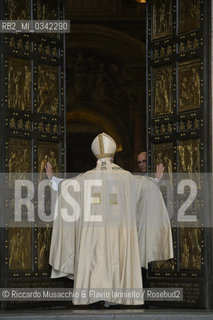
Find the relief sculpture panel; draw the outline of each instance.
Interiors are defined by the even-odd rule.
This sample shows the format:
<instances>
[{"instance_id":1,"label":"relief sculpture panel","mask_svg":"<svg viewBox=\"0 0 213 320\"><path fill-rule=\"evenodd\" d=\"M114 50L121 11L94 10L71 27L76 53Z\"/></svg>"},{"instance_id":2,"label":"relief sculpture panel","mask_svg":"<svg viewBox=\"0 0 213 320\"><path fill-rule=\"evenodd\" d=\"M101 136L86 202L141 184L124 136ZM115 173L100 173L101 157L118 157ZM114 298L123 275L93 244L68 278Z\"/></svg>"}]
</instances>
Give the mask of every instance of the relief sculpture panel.
<instances>
[{"instance_id":1,"label":"relief sculpture panel","mask_svg":"<svg viewBox=\"0 0 213 320\"><path fill-rule=\"evenodd\" d=\"M8 16L9 20L29 20L30 18L30 1L28 0L18 0L20 1L14 0L8 0Z\"/></svg>"},{"instance_id":2,"label":"relief sculpture panel","mask_svg":"<svg viewBox=\"0 0 213 320\"><path fill-rule=\"evenodd\" d=\"M201 250L202 252L201 245L201 229L196 227L189 228L187 227L181 227L180 230L180 270L201 270Z\"/></svg>"},{"instance_id":3,"label":"relief sculpture panel","mask_svg":"<svg viewBox=\"0 0 213 320\"><path fill-rule=\"evenodd\" d=\"M31 172L31 142L32 141L13 138L11 138L8 143L9 149L9 172L13 173L15 172L20 173L24 173Z\"/></svg>"},{"instance_id":4,"label":"relief sculpture panel","mask_svg":"<svg viewBox=\"0 0 213 320\"><path fill-rule=\"evenodd\" d=\"M59 106L59 76L58 71L59 73L58 67L49 66L45 65L42 65L38 66L38 107L37 112L40 113L45 113L49 114L56 115L58 114Z\"/></svg>"},{"instance_id":5,"label":"relief sculpture panel","mask_svg":"<svg viewBox=\"0 0 213 320\"><path fill-rule=\"evenodd\" d=\"M172 2L169 0L154 0L153 9L153 39L156 39L172 35Z\"/></svg>"},{"instance_id":6,"label":"relief sculpture panel","mask_svg":"<svg viewBox=\"0 0 213 320\"><path fill-rule=\"evenodd\" d=\"M12 270L20 271L31 270L32 268L32 253L31 249L32 237L32 232L30 228L15 228L11 227L8 232L9 254L9 269Z\"/></svg>"},{"instance_id":7,"label":"relief sculpture panel","mask_svg":"<svg viewBox=\"0 0 213 320\"><path fill-rule=\"evenodd\" d=\"M187 140L179 141L178 146L178 172L184 173L188 173L190 178L197 184L198 189L202 188L201 187L200 174L201 169L200 158L201 158L200 153L200 139L191 139Z\"/></svg>"},{"instance_id":8,"label":"relief sculpture panel","mask_svg":"<svg viewBox=\"0 0 213 320\"><path fill-rule=\"evenodd\" d=\"M38 0L36 1L37 7L37 19L40 20L57 20L59 17L58 4L58 0ZM59 34L55 33L48 33L48 37L53 38L57 38Z\"/></svg>"},{"instance_id":9,"label":"relief sculpture panel","mask_svg":"<svg viewBox=\"0 0 213 320\"><path fill-rule=\"evenodd\" d=\"M199 173L200 171L200 139L191 139L187 140L179 141L178 150L179 159L178 166L178 170L179 172L188 173Z\"/></svg>"},{"instance_id":10,"label":"relief sculpture panel","mask_svg":"<svg viewBox=\"0 0 213 320\"><path fill-rule=\"evenodd\" d=\"M190 31L197 29L200 27L200 0L190 0L184 1L186 0L180 0L179 3L179 33Z\"/></svg>"},{"instance_id":11,"label":"relief sculpture panel","mask_svg":"<svg viewBox=\"0 0 213 320\"><path fill-rule=\"evenodd\" d=\"M172 70L172 66L168 66L166 67L162 67L154 69L153 80L154 78L154 96L153 100L154 106L154 116L164 115L173 113L173 83Z\"/></svg>"},{"instance_id":12,"label":"relief sculpture panel","mask_svg":"<svg viewBox=\"0 0 213 320\"><path fill-rule=\"evenodd\" d=\"M49 266L49 254L51 235L51 229L49 228L40 228L38 234L38 269L41 270L47 270Z\"/></svg>"},{"instance_id":13,"label":"relief sculpture panel","mask_svg":"<svg viewBox=\"0 0 213 320\"><path fill-rule=\"evenodd\" d=\"M183 226L180 226L180 270L201 270L201 230L195 226L191 228ZM201 189L200 172L201 163L200 158L201 158L200 151L200 139L191 139L187 140L179 141L178 146L178 171L183 173L187 173L192 180L197 184L198 189ZM200 201L198 196L196 198L188 210L192 210L200 209ZM184 199L180 200L180 205L184 204Z\"/></svg>"},{"instance_id":14,"label":"relief sculpture panel","mask_svg":"<svg viewBox=\"0 0 213 320\"><path fill-rule=\"evenodd\" d=\"M20 110L29 111L31 110L31 83L32 79L31 74L31 68L30 61L20 59L16 58L10 58L8 62L8 107L12 109L16 109Z\"/></svg>"},{"instance_id":15,"label":"relief sculpture panel","mask_svg":"<svg viewBox=\"0 0 213 320\"><path fill-rule=\"evenodd\" d=\"M200 85L200 61L196 60L192 61L180 63L178 73L178 82L179 104L179 112L188 111L188 110L197 109L200 107L201 94Z\"/></svg>"},{"instance_id":16,"label":"relief sculpture panel","mask_svg":"<svg viewBox=\"0 0 213 320\"><path fill-rule=\"evenodd\" d=\"M37 19L40 20L47 20L45 19L53 20L57 20L58 14L57 9L58 5L58 0L37 0Z\"/></svg>"},{"instance_id":17,"label":"relief sculpture panel","mask_svg":"<svg viewBox=\"0 0 213 320\"><path fill-rule=\"evenodd\" d=\"M9 182L9 186L11 189L14 185L14 182L16 178L20 179L24 179L27 178L27 173L32 172L32 160L31 149L32 151L31 141L22 139L10 138L8 142L8 162Z\"/></svg>"},{"instance_id":18,"label":"relief sculpture panel","mask_svg":"<svg viewBox=\"0 0 213 320\"><path fill-rule=\"evenodd\" d=\"M170 260L168 261L157 261L153 262L151 267L152 271L173 271L175 266L174 261L175 260Z\"/></svg>"}]
</instances>

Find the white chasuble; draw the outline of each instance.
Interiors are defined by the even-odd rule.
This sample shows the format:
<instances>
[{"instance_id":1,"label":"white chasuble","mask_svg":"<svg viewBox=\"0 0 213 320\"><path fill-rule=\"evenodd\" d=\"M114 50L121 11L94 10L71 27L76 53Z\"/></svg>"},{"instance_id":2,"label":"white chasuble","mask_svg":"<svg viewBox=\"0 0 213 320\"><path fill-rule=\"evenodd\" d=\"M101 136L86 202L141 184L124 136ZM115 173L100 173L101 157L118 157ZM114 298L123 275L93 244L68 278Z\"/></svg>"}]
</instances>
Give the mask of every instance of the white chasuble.
<instances>
[{"instance_id":1,"label":"white chasuble","mask_svg":"<svg viewBox=\"0 0 213 320\"><path fill-rule=\"evenodd\" d=\"M130 305L144 304L143 296L135 294L138 292L142 293L142 284L141 267L147 267L148 262L156 260L165 260L173 258L172 240L170 223L165 205L161 194L157 186L151 181L145 177L133 175L112 163L112 170L91 170L72 179L63 180L60 184L59 193L55 211L55 219L53 226L49 262L52 267L51 278L64 277L74 279L74 287L73 304L88 304L103 300L114 303ZM101 292L107 292L101 296Z\"/></svg>"}]
</instances>

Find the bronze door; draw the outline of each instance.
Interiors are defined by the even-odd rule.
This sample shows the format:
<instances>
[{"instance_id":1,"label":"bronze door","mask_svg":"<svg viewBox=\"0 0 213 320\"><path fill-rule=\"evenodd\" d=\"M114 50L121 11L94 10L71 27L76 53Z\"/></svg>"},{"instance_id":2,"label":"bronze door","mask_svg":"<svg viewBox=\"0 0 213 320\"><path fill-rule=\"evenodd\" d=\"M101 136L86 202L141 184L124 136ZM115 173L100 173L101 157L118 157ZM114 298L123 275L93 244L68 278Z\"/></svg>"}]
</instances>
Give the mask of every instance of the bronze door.
<instances>
[{"instance_id":1,"label":"bronze door","mask_svg":"<svg viewBox=\"0 0 213 320\"><path fill-rule=\"evenodd\" d=\"M65 132L64 128L65 108L65 38L63 33L1 33L1 53L3 58L1 68L1 172L9 174L4 178L5 190L2 209L6 214L2 214L2 222L1 261L1 287L41 287L62 286L63 281L50 281L50 268L48 261L51 230L51 224L44 226L40 228L36 221L29 221L27 214L23 214L23 220L19 226L13 224L14 205L13 196L11 191L16 173L21 173L23 178L30 179L38 173L38 182L45 177L44 166L47 160L51 161L55 172L65 172ZM18 20L46 20L64 20L64 1L60 0L24 0L18 1L1 1L1 19ZM35 199L34 206L37 215L38 205ZM37 186L35 183L35 198Z\"/></svg>"},{"instance_id":2,"label":"bronze door","mask_svg":"<svg viewBox=\"0 0 213 320\"><path fill-rule=\"evenodd\" d=\"M183 288L183 302L159 302L165 306L204 307L208 306L208 297L207 280L209 276L208 269L209 261L207 253L210 243L209 232L204 223L205 215L209 215L206 179L204 173L209 172L211 162L209 156L210 141L209 120L210 113L209 100L209 57L208 53L210 40L208 23L210 8L210 1L190 0L186 1L182 0L152 0L147 2L147 116L147 136L149 171L153 172L159 162L164 164L168 183L172 186L174 193L172 204L173 215L171 219L173 233L175 258L168 262L155 262L150 265L148 275L149 287L162 287ZM186 213L198 216L198 221L193 223L181 222L178 218L178 211L186 199L178 192L182 178L196 180L197 190L197 196ZM162 188L162 192L166 191Z\"/></svg>"}]
</instances>

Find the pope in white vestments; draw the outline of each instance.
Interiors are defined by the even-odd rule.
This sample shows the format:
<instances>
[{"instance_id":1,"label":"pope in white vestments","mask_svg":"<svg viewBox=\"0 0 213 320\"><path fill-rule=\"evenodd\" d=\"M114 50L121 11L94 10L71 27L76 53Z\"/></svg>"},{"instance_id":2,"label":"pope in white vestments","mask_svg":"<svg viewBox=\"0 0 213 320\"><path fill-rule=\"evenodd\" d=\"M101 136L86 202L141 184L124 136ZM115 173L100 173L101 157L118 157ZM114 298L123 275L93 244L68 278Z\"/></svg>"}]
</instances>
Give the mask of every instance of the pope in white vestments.
<instances>
[{"instance_id":1,"label":"pope in white vestments","mask_svg":"<svg viewBox=\"0 0 213 320\"><path fill-rule=\"evenodd\" d=\"M147 268L149 262L157 260L165 260L173 258L173 251L171 229L169 218L161 193L156 185L149 179L143 176L135 176L111 162L117 147L114 141L108 134L102 133L95 138L91 148L98 160L96 168L74 178L61 181L59 185L59 192L55 212L55 219L53 225L49 262L52 267L51 278L66 277L74 280L74 287L73 304L88 304L103 300L113 303L128 305L144 304L142 295L138 296L135 292L142 292L142 284L141 267ZM57 181L53 178L53 184Z\"/></svg>"}]
</instances>

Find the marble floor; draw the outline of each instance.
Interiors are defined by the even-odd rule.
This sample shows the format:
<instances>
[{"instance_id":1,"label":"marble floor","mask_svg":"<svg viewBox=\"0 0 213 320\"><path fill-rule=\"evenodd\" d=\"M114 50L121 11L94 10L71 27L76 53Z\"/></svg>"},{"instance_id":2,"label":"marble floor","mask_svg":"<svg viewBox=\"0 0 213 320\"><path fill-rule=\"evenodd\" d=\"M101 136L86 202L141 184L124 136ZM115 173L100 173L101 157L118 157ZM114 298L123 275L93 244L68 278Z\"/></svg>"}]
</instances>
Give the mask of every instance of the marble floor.
<instances>
[{"instance_id":1,"label":"marble floor","mask_svg":"<svg viewBox=\"0 0 213 320\"><path fill-rule=\"evenodd\" d=\"M178 309L142 309L100 310L36 310L31 310L14 310L0 311L0 320L100 320L165 320L207 320L213 320L213 310L207 311L208 310Z\"/></svg>"}]
</instances>

